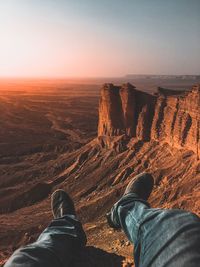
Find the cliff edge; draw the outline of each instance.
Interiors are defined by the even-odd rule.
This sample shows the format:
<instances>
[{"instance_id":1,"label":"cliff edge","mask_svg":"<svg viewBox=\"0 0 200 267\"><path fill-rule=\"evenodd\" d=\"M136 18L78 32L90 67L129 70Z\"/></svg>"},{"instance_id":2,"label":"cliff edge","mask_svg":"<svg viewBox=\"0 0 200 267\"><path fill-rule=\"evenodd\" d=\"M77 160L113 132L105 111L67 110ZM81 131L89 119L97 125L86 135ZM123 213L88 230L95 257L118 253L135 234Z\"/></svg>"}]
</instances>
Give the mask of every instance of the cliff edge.
<instances>
[{"instance_id":1,"label":"cliff edge","mask_svg":"<svg viewBox=\"0 0 200 267\"><path fill-rule=\"evenodd\" d=\"M128 137L135 137L140 140L145 141L155 140L161 143L165 142L174 147L181 148L185 148L191 150L196 153L198 158L200 155L200 85L194 85L190 91L175 91L158 87L158 93L154 95L139 91L132 85L128 83L121 86L115 86L112 84L105 84L101 90L101 95L99 109L99 117L98 136L117 136L124 135Z\"/></svg>"}]
</instances>

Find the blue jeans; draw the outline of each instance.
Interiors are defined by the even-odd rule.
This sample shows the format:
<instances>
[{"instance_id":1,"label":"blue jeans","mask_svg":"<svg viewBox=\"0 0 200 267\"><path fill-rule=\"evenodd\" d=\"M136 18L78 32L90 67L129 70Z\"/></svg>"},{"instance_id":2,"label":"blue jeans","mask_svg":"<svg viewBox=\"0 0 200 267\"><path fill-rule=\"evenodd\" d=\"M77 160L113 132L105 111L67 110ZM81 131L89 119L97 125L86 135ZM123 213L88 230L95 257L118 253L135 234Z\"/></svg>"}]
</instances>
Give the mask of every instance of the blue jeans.
<instances>
[{"instance_id":1,"label":"blue jeans","mask_svg":"<svg viewBox=\"0 0 200 267\"><path fill-rule=\"evenodd\" d=\"M179 210L173 210L153 209L149 207L148 203L140 199L134 194L128 194L120 199L113 207L111 213L113 223L123 229L129 239L134 245L135 263L136 267L168 267L195 267L199 266L200 260L200 218L191 213ZM48 228L45 229L36 242L18 250L13 254L4 267L52 267L71 266L71 263L77 255L78 251L86 245L86 236L79 221L73 216L68 215L52 221Z\"/></svg>"},{"instance_id":2,"label":"blue jeans","mask_svg":"<svg viewBox=\"0 0 200 267\"><path fill-rule=\"evenodd\" d=\"M31 244L16 250L7 262L4 267L70 267L75 257L77 257L77 253L85 246L86 242L86 237L81 224L74 215L67 215L61 218L53 220L49 226L45 229L39 237L37 241Z\"/></svg>"},{"instance_id":3,"label":"blue jeans","mask_svg":"<svg viewBox=\"0 0 200 267\"><path fill-rule=\"evenodd\" d=\"M131 193L122 197L113 207L111 211L111 220L116 226L121 227L129 239L134 245L134 251L135 267L146 267L196 267L200 266L200 218L192 213L176 209L167 210L163 209L151 209L148 203L138 198L136 194Z\"/></svg>"}]
</instances>

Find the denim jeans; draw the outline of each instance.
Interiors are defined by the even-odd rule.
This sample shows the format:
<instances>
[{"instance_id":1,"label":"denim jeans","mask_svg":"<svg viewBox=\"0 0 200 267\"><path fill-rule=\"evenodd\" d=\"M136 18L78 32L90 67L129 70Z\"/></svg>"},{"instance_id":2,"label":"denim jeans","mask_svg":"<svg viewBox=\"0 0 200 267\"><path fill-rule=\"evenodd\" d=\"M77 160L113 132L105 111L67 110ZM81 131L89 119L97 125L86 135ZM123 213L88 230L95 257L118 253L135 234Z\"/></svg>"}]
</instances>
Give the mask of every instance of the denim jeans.
<instances>
[{"instance_id":1,"label":"denim jeans","mask_svg":"<svg viewBox=\"0 0 200 267\"><path fill-rule=\"evenodd\" d=\"M121 198L113 207L111 211L111 219L115 226L121 227L129 239L134 245L134 251L135 267L196 267L200 266L200 218L192 213L176 209L158 209L150 208L148 203L140 199L134 193L129 193Z\"/></svg>"},{"instance_id":2,"label":"denim jeans","mask_svg":"<svg viewBox=\"0 0 200 267\"><path fill-rule=\"evenodd\" d=\"M191 213L179 210L172 210L156 209L150 208L148 203L140 199L134 194L128 194L120 199L113 207L111 211L111 219L115 225L122 228L129 239L134 245L134 255L136 267L195 267L200 266L200 221L199 217ZM86 237L80 222L72 215L67 215L61 218L53 220L49 227L45 229L36 242L19 249L13 254L4 267L68 267L77 255L81 248L85 246L86 242Z\"/></svg>"},{"instance_id":3,"label":"denim jeans","mask_svg":"<svg viewBox=\"0 0 200 267\"><path fill-rule=\"evenodd\" d=\"M70 267L73 260L77 255L81 248L85 246L86 242L86 237L81 224L74 215L67 215L61 218L53 220L49 226L45 229L39 237L37 241L31 244L16 250L7 262L4 267Z\"/></svg>"}]
</instances>

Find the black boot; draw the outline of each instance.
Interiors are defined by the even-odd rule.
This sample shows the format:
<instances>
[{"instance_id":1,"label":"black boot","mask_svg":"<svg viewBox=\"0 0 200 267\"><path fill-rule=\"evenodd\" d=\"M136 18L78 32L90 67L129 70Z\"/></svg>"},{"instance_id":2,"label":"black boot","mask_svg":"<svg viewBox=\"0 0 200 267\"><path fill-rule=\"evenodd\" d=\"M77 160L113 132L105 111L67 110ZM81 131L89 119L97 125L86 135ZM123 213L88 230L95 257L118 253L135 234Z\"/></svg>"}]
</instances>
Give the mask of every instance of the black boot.
<instances>
[{"instance_id":1,"label":"black boot","mask_svg":"<svg viewBox=\"0 0 200 267\"><path fill-rule=\"evenodd\" d=\"M59 218L65 216L63 215L71 214L75 215L76 214L73 201L72 200L70 197L64 190L58 189L52 194L51 199L51 206L53 215L55 219Z\"/></svg>"},{"instance_id":2,"label":"black boot","mask_svg":"<svg viewBox=\"0 0 200 267\"><path fill-rule=\"evenodd\" d=\"M143 173L136 176L130 181L125 190L124 195L126 195L130 193L134 193L141 199L146 201L149 197L153 189L154 184L154 180L151 174L147 173Z\"/></svg>"},{"instance_id":3,"label":"black boot","mask_svg":"<svg viewBox=\"0 0 200 267\"><path fill-rule=\"evenodd\" d=\"M131 180L127 186L123 195L124 196L130 194L130 193L134 193L139 199L144 200L146 201L149 197L153 189L154 184L154 180L151 174L147 173L143 173L136 176ZM110 227L114 228L115 229L120 229L120 226L115 224L112 219L111 216L111 212L110 212L106 214L107 221Z\"/></svg>"}]
</instances>

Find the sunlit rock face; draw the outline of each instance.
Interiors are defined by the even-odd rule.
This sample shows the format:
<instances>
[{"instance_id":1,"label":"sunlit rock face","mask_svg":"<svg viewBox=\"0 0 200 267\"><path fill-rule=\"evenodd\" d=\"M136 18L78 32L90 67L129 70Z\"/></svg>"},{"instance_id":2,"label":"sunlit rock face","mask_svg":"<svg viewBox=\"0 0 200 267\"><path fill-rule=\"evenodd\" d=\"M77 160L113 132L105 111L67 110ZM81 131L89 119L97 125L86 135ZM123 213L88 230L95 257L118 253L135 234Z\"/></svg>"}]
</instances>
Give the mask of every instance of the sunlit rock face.
<instances>
[{"instance_id":1,"label":"sunlit rock face","mask_svg":"<svg viewBox=\"0 0 200 267\"><path fill-rule=\"evenodd\" d=\"M125 84L121 86L115 86L112 84L106 84L102 87L99 109L99 117L98 136L114 136L125 135L129 137L135 137L140 140L147 141L152 140L156 140L160 142L166 142L173 146L180 148L184 147L192 150L199 155L200 151L200 85L196 85L189 92L181 91L174 91L166 89L158 88L158 93L155 95L151 95L141 91L136 90L134 86L130 84Z\"/></svg>"},{"instance_id":2,"label":"sunlit rock face","mask_svg":"<svg viewBox=\"0 0 200 267\"><path fill-rule=\"evenodd\" d=\"M136 112L135 110L136 104L135 87L128 83L123 85L119 89L120 101L122 109L122 119L123 123L124 131L128 136L134 136L135 134L135 130L136 120L135 116Z\"/></svg>"},{"instance_id":3,"label":"sunlit rock face","mask_svg":"<svg viewBox=\"0 0 200 267\"><path fill-rule=\"evenodd\" d=\"M136 118L136 126L135 124L136 131L136 135L135 135L138 139L146 141L149 141L151 137L151 129L152 123L154 116L155 107L156 101L156 96L151 95L141 91L136 90L136 110L135 114Z\"/></svg>"},{"instance_id":4,"label":"sunlit rock face","mask_svg":"<svg viewBox=\"0 0 200 267\"><path fill-rule=\"evenodd\" d=\"M155 107L155 97L144 92L136 90L134 86L128 83L119 87L112 84L105 84L101 91L101 95L99 109L99 120L98 135L102 136L106 135L111 136L121 135L124 134L130 137L137 137L140 139L150 139L150 133L152 120Z\"/></svg>"},{"instance_id":5,"label":"sunlit rock face","mask_svg":"<svg viewBox=\"0 0 200 267\"><path fill-rule=\"evenodd\" d=\"M101 95L99 109L99 118L98 135L101 136L107 135L112 136L126 134L133 137L135 130L135 94L134 87L129 84L124 85L121 87L115 86L112 84L105 84L101 91Z\"/></svg>"},{"instance_id":6,"label":"sunlit rock face","mask_svg":"<svg viewBox=\"0 0 200 267\"><path fill-rule=\"evenodd\" d=\"M151 138L160 141L164 141L176 147L184 147L192 150L199 155L200 143L200 91L200 85L198 85L193 87L191 91L187 92L171 92L171 95L169 90L163 90L163 89L159 91L158 97L155 109L155 115L153 121L151 133Z\"/></svg>"}]
</instances>

